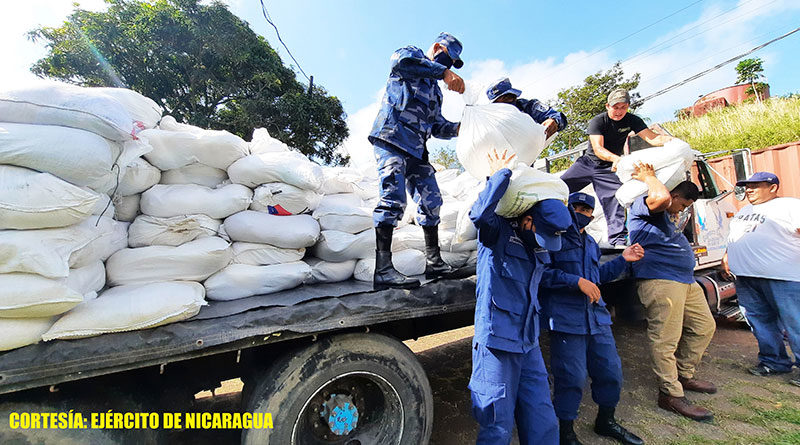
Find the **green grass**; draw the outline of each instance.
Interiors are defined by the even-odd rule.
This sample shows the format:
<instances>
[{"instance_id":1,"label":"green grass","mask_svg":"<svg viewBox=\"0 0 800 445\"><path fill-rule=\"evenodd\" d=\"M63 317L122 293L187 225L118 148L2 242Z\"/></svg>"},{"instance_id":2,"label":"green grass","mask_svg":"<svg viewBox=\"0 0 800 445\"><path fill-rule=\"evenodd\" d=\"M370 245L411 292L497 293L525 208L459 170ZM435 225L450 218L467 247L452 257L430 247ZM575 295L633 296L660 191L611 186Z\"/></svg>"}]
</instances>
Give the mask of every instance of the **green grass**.
<instances>
[{"instance_id":1,"label":"green grass","mask_svg":"<svg viewBox=\"0 0 800 445\"><path fill-rule=\"evenodd\" d=\"M664 126L675 136L688 142L694 149L704 152L742 148L757 149L800 140L800 98L772 98L760 103L752 103L718 109L710 112L698 118L691 118L665 123Z\"/></svg>"}]
</instances>

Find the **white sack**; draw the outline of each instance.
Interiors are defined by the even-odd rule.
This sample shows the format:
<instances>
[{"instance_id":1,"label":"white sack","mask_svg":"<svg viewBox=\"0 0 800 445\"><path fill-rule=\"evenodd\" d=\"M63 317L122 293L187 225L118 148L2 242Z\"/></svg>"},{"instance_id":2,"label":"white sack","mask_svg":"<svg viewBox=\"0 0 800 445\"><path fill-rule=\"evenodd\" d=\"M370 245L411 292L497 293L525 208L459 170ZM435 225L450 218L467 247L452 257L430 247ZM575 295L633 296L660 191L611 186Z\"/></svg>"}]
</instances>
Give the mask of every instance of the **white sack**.
<instances>
[{"instance_id":1,"label":"white sack","mask_svg":"<svg viewBox=\"0 0 800 445\"><path fill-rule=\"evenodd\" d=\"M319 224L309 215L278 216L250 210L246 210L235 214L225 219L224 223L226 233L232 240L237 241L268 244L279 247L296 249L313 246L319 236Z\"/></svg>"},{"instance_id":2,"label":"white sack","mask_svg":"<svg viewBox=\"0 0 800 445\"><path fill-rule=\"evenodd\" d=\"M128 245L133 248L156 245L173 246L178 246L203 237L215 236L222 221L199 214L195 215L177 216L169 218L162 218L143 215L138 216L130 226L128 232Z\"/></svg>"},{"instance_id":3,"label":"white sack","mask_svg":"<svg viewBox=\"0 0 800 445\"><path fill-rule=\"evenodd\" d=\"M66 286L63 280L46 278L39 275L23 273L0 274L0 318L32 318L47 317L63 313L73 308L83 301L83 295Z\"/></svg>"},{"instance_id":4,"label":"white sack","mask_svg":"<svg viewBox=\"0 0 800 445\"><path fill-rule=\"evenodd\" d=\"M286 152L290 151L289 147L284 143L270 136L266 128L258 128L254 130L252 140L249 144L250 153L255 154L281 152Z\"/></svg>"},{"instance_id":5,"label":"white sack","mask_svg":"<svg viewBox=\"0 0 800 445\"><path fill-rule=\"evenodd\" d=\"M17 272L36 274L52 278L62 278L68 276L70 266L81 267L91 263L75 265L71 257L78 259L90 257L92 242L103 238L114 232L115 227L119 224L109 218L101 217L99 226L95 227L97 219L93 217L73 226L62 228L16 231L17 230L0 230L0 273ZM81 250L85 253L76 256Z\"/></svg>"},{"instance_id":6,"label":"white sack","mask_svg":"<svg viewBox=\"0 0 800 445\"><path fill-rule=\"evenodd\" d=\"M99 199L95 205L92 210L92 216L105 216L110 218L114 218L116 210L111 197L105 194L99 194Z\"/></svg>"},{"instance_id":7,"label":"white sack","mask_svg":"<svg viewBox=\"0 0 800 445\"><path fill-rule=\"evenodd\" d=\"M477 229L473 223L469 216L474 200L470 201L462 202L462 206L457 217L453 242L459 243L478 238L477 237Z\"/></svg>"},{"instance_id":8,"label":"white sack","mask_svg":"<svg viewBox=\"0 0 800 445\"><path fill-rule=\"evenodd\" d=\"M326 195L341 193L353 193L358 187L358 183L362 181L363 177L357 170L346 167L332 167L322 166L324 180L321 192Z\"/></svg>"},{"instance_id":9,"label":"white sack","mask_svg":"<svg viewBox=\"0 0 800 445\"><path fill-rule=\"evenodd\" d=\"M261 185L255 189L252 203L249 209L279 215L294 214L300 214L312 211L319 205L322 195L310 190L306 190L284 183L277 182Z\"/></svg>"},{"instance_id":10,"label":"white sack","mask_svg":"<svg viewBox=\"0 0 800 445\"><path fill-rule=\"evenodd\" d=\"M493 103L482 105L474 105L465 107L462 118L456 150L459 161L474 178L481 180L490 175L487 155L495 148L500 155L505 149L508 155L517 154L515 160L531 166L546 145L545 131L543 126L537 123L527 114L522 112L512 104Z\"/></svg>"},{"instance_id":11,"label":"white sack","mask_svg":"<svg viewBox=\"0 0 800 445\"><path fill-rule=\"evenodd\" d=\"M301 260L293 263L259 266L240 264L232 264L210 277L205 284L208 299L225 301L257 295L263 295L297 287L311 277L311 268Z\"/></svg>"},{"instance_id":12,"label":"white sack","mask_svg":"<svg viewBox=\"0 0 800 445\"><path fill-rule=\"evenodd\" d=\"M164 218L183 215L203 214L216 219L222 219L248 208L252 200L253 192L247 187L237 184L231 184L215 189L199 185L188 184L168 185L156 184L142 194L140 204L141 213Z\"/></svg>"},{"instance_id":13,"label":"white sack","mask_svg":"<svg viewBox=\"0 0 800 445\"><path fill-rule=\"evenodd\" d=\"M85 186L105 192L115 177L117 171L112 171L112 167L119 153L120 147L98 135L87 131L59 126L18 124L14 123L0 123L0 164L16 165L51 174L77 186Z\"/></svg>"},{"instance_id":14,"label":"white sack","mask_svg":"<svg viewBox=\"0 0 800 445\"><path fill-rule=\"evenodd\" d=\"M324 195L317 208L319 209L334 208L344 208L361 207L365 205L359 194L353 193L340 193L338 194L328 194Z\"/></svg>"},{"instance_id":15,"label":"white sack","mask_svg":"<svg viewBox=\"0 0 800 445\"><path fill-rule=\"evenodd\" d=\"M76 224L90 216L100 198L99 194L88 189L75 186L48 173L40 173L23 167L0 165L0 229L35 229L61 227Z\"/></svg>"},{"instance_id":16,"label":"white sack","mask_svg":"<svg viewBox=\"0 0 800 445\"><path fill-rule=\"evenodd\" d=\"M311 257L304 261L311 267L311 278L306 282L307 284L326 283L333 283L347 280L353 276L357 260L349 260L341 262L330 262Z\"/></svg>"},{"instance_id":17,"label":"white sack","mask_svg":"<svg viewBox=\"0 0 800 445\"><path fill-rule=\"evenodd\" d=\"M477 264L477 260L478 254L477 256L477 251L472 251L469 258L466 263L465 266L476 266Z\"/></svg>"},{"instance_id":18,"label":"white sack","mask_svg":"<svg viewBox=\"0 0 800 445\"><path fill-rule=\"evenodd\" d=\"M461 202L455 201L446 201L440 208L440 220L439 229L456 229L459 214L463 205Z\"/></svg>"},{"instance_id":19,"label":"white sack","mask_svg":"<svg viewBox=\"0 0 800 445\"><path fill-rule=\"evenodd\" d=\"M159 183L161 176L161 171L142 158L136 158L131 163L126 166L124 175L121 179L115 194L121 196L128 196L140 193Z\"/></svg>"},{"instance_id":20,"label":"white sack","mask_svg":"<svg viewBox=\"0 0 800 445\"><path fill-rule=\"evenodd\" d=\"M195 184L205 186L211 188L215 188L228 179L227 172L224 170L198 163L194 163L178 168L164 171L161 175L160 184Z\"/></svg>"},{"instance_id":21,"label":"white sack","mask_svg":"<svg viewBox=\"0 0 800 445\"><path fill-rule=\"evenodd\" d=\"M495 214L507 218L513 218L518 217L538 202L547 199L556 199L566 202L569 194L569 190L566 184L558 177L520 163L512 169L512 174L508 188L496 207Z\"/></svg>"},{"instance_id":22,"label":"white sack","mask_svg":"<svg viewBox=\"0 0 800 445\"><path fill-rule=\"evenodd\" d=\"M344 232L330 230L322 231L318 241L314 246L312 250L313 256L329 262L342 262L355 259L375 257L375 231L370 229L357 234L352 234ZM392 246L393 251L399 247L394 242Z\"/></svg>"},{"instance_id":23,"label":"white sack","mask_svg":"<svg viewBox=\"0 0 800 445\"><path fill-rule=\"evenodd\" d=\"M232 245L233 258L231 263L254 265L270 265L300 261L305 255L305 248L292 249L276 247L268 244L243 242L234 242Z\"/></svg>"},{"instance_id":24,"label":"white sack","mask_svg":"<svg viewBox=\"0 0 800 445\"><path fill-rule=\"evenodd\" d=\"M395 269L402 274L409 276L419 275L425 272L426 263L425 254L417 250L405 249L394 253L392 259ZM375 258L360 259L355 267L354 276L355 280L371 282L373 279L375 268Z\"/></svg>"},{"instance_id":25,"label":"white sack","mask_svg":"<svg viewBox=\"0 0 800 445\"><path fill-rule=\"evenodd\" d=\"M226 169L235 161L249 154L247 143L241 138L226 131L206 130L191 126L177 123L173 117L165 116L162 120L158 129L149 129L141 132L139 136L149 142L154 149L145 156L148 161L162 170L174 169L194 163L199 163L221 169Z\"/></svg>"},{"instance_id":26,"label":"white sack","mask_svg":"<svg viewBox=\"0 0 800 445\"><path fill-rule=\"evenodd\" d=\"M125 196L116 196L113 198L114 206L114 218L119 221L131 222L136 218L139 213L139 209L141 196L139 193L135 195Z\"/></svg>"},{"instance_id":27,"label":"white sack","mask_svg":"<svg viewBox=\"0 0 800 445\"><path fill-rule=\"evenodd\" d=\"M55 321L55 317L45 317L41 318L5 319L0 318L0 351L5 351L37 343L42 340L42 335L52 326Z\"/></svg>"},{"instance_id":28,"label":"white sack","mask_svg":"<svg viewBox=\"0 0 800 445\"><path fill-rule=\"evenodd\" d=\"M91 241L84 246L74 251L69 258L69 266L72 268L80 268L88 266L98 261L105 261L113 254L119 250L127 247L128 229L129 224L122 222L118 222L106 217L91 217L88 222L94 235Z\"/></svg>"},{"instance_id":29,"label":"white sack","mask_svg":"<svg viewBox=\"0 0 800 445\"><path fill-rule=\"evenodd\" d=\"M616 199L625 207L630 207L637 198L647 194L648 190L647 185L643 182L632 179L622 184L615 194ZM686 171L690 168L690 164L677 163L660 168L656 172L656 177L670 190L686 179Z\"/></svg>"},{"instance_id":30,"label":"white sack","mask_svg":"<svg viewBox=\"0 0 800 445\"><path fill-rule=\"evenodd\" d=\"M228 242L218 237L206 237L176 247L166 246L152 246L137 248L122 249L113 255L107 260L106 265L108 284L112 286L177 280L196 281L202 281L229 264L232 256Z\"/></svg>"},{"instance_id":31,"label":"white sack","mask_svg":"<svg viewBox=\"0 0 800 445\"><path fill-rule=\"evenodd\" d=\"M57 339L81 338L114 332L122 332L150 328L184 320L197 314L202 306L207 304L204 299L205 290L200 283L175 281L114 287L103 292L98 298L85 302L60 318L42 337L46 341Z\"/></svg>"},{"instance_id":32,"label":"white sack","mask_svg":"<svg viewBox=\"0 0 800 445\"><path fill-rule=\"evenodd\" d=\"M278 153L266 153L249 155L233 163L228 169L228 175L233 183L241 184L251 187L273 182L283 182L305 190L320 191L323 183L323 173L321 168L299 152L280 152Z\"/></svg>"},{"instance_id":33,"label":"white sack","mask_svg":"<svg viewBox=\"0 0 800 445\"><path fill-rule=\"evenodd\" d=\"M161 118L163 110L155 101L133 90L124 88L97 87L91 89L112 97L120 103L136 122L140 122L143 128L154 128L158 123Z\"/></svg>"},{"instance_id":34,"label":"white sack","mask_svg":"<svg viewBox=\"0 0 800 445\"><path fill-rule=\"evenodd\" d=\"M313 213L313 217L317 219L322 230L333 230L356 234L373 227L373 212L372 208L352 206L348 204L342 204L339 202L345 200L328 199L328 196L341 196L339 195L327 195L326 197Z\"/></svg>"},{"instance_id":35,"label":"white sack","mask_svg":"<svg viewBox=\"0 0 800 445\"><path fill-rule=\"evenodd\" d=\"M103 261L99 260L91 264L80 268L70 269L68 277L63 279L63 283L69 288L84 296L86 300L86 296L100 291L105 286L106 276L105 267Z\"/></svg>"},{"instance_id":36,"label":"white sack","mask_svg":"<svg viewBox=\"0 0 800 445\"><path fill-rule=\"evenodd\" d=\"M84 88L66 84L49 82L42 82L30 87L0 92L0 121L32 124L55 125L90 131L113 141L123 141L131 139L140 127L134 124L134 119L116 99L92 88Z\"/></svg>"},{"instance_id":37,"label":"white sack","mask_svg":"<svg viewBox=\"0 0 800 445\"><path fill-rule=\"evenodd\" d=\"M471 251L454 252L442 251L441 256L444 262L454 268L460 268L466 264L471 254Z\"/></svg>"},{"instance_id":38,"label":"white sack","mask_svg":"<svg viewBox=\"0 0 800 445\"><path fill-rule=\"evenodd\" d=\"M655 147L637 151L628 155L623 156L617 166L617 175L623 184L615 194L618 201L625 207L629 207L636 198L647 193L647 186L642 182L631 178L635 165L640 162L652 164L656 172L656 177L670 190L686 179L685 172L690 169L694 158L694 152L686 142L674 138L662 147Z\"/></svg>"}]
</instances>

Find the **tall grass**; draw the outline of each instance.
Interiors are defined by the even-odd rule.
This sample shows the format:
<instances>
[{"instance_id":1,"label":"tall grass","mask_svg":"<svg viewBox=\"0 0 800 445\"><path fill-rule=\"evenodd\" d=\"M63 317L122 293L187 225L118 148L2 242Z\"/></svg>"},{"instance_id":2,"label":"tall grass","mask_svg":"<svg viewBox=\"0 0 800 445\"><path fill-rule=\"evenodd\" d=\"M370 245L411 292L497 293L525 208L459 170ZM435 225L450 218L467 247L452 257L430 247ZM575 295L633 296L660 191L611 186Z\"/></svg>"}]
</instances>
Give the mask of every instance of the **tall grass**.
<instances>
[{"instance_id":1,"label":"tall grass","mask_svg":"<svg viewBox=\"0 0 800 445\"><path fill-rule=\"evenodd\" d=\"M703 152L744 148L757 149L800 140L800 98L772 98L762 102L738 105L714 110L698 118L691 118L665 123L664 126L675 136L688 142L693 148Z\"/></svg>"}]
</instances>

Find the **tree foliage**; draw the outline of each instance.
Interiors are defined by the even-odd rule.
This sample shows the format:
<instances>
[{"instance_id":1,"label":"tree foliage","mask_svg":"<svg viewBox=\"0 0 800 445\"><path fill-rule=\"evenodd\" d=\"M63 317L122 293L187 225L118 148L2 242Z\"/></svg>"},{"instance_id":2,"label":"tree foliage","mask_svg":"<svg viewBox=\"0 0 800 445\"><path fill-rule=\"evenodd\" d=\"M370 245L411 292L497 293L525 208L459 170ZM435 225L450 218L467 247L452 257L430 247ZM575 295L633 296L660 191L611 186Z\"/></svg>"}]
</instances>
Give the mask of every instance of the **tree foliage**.
<instances>
[{"instance_id":1,"label":"tree foliage","mask_svg":"<svg viewBox=\"0 0 800 445\"><path fill-rule=\"evenodd\" d=\"M617 88L624 88L630 91L637 88L641 74L637 73L626 79L618 61L608 70L604 72L600 71L585 78L583 83L560 91L555 101L551 103L554 108L566 114L568 121L568 127L560 132L548 149L547 154L553 154L576 146L587 139L586 132L589 121L598 114L605 111L605 106L609 93ZM631 102L635 103L639 97L639 93L631 93Z\"/></svg>"},{"instance_id":2,"label":"tree foliage","mask_svg":"<svg viewBox=\"0 0 800 445\"><path fill-rule=\"evenodd\" d=\"M248 24L234 15L220 1L204 4L197 0L107 0L108 10L101 12L86 11L77 5L65 23L57 28L43 27L29 32L29 38L46 43L49 53L30 68L37 76L53 78L83 86L117 86L131 88L159 102L168 113L179 119L197 126L228 130L247 139L255 127L264 127L276 138L324 162L339 163L346 160L334 151L348 135L346 116L339 100L317 85L311 91L297 80L293 71L285 66L277 53L264 38L253 32Z\"/></svg>"},{"instance_id":3,"label":"tree foliage","mask_svg":"<svg viewBox=\"0 0 800 445\"><path fill-rule=\"evenodd\" d=\"M441 165L448 169L457 169L463 171L463 167L458 159L455 149L454 149L449 146L445 146L430 153L430 162Z\"/></svg>"},{"instance_id":4,"label":"tree foliage","mask_svg":"<svg viewBox=\"0 0 800 445\"><path fill-rule=\"evenodd\" d=\"M751 58L749 59L744 59L739 62L735 68L737 75L737 83L752 83L762 78L763 68L763 61L759 58Z\"/></svg>"}]
</instances>

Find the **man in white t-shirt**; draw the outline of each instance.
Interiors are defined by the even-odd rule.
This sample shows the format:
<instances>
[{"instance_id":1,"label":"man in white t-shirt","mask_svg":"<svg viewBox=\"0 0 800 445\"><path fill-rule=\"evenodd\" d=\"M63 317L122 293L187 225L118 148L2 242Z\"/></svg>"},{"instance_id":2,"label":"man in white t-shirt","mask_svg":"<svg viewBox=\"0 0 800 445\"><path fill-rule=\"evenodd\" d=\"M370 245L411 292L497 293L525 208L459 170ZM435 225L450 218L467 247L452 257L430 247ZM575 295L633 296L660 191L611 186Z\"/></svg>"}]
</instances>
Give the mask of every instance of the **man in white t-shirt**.
<instances>
[{"instance_id":1,"label":"man in white t-shirt","mask_svg":"<svg viewBox=\"0 0 800 445\"><path fill-rule=\"evenodd\" d=\"M758 342L759 350L757 366L749 370L753 375L766 376L790 373L794 364L800 366L800 199L788 197L778 197L779 181L778 176L768 172L757 172L746 180L737 182L736 186L745 186L747 198L750 204L741 209L731 221L727 252L723 258L723 266L726 272L737 277L736 286L739 303ZM787 331L794 360L787 354L781 326ZM796 377L789 382L800 387L800 377Z\"/></svg>"}]
</instances>

